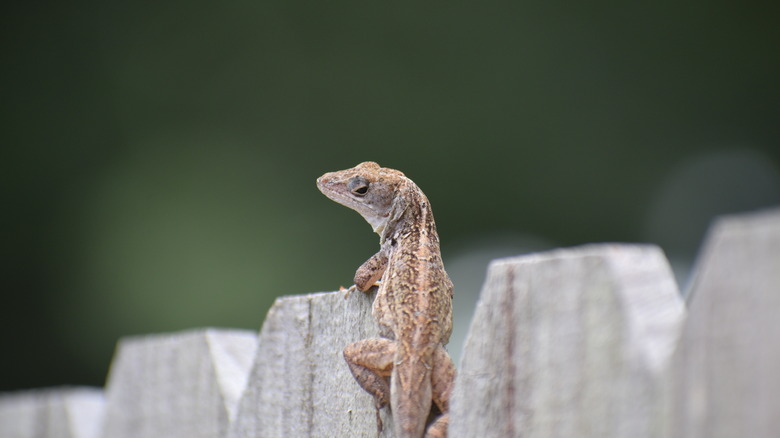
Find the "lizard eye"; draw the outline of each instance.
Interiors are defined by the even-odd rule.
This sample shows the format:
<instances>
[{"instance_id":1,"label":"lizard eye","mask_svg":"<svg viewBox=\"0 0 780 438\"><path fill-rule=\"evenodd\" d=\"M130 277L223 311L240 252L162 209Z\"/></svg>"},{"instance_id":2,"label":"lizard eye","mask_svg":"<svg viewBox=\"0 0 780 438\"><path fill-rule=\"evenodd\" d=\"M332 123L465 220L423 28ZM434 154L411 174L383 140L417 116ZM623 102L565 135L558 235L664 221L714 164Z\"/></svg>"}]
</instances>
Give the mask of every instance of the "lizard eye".
<instances>
[{"instance_id":1,"label":"lizard eye","mask_svg":"<svg viewBox=\"0 0 780 438\"><path fill-rule=\"evenodd\" d=\"M351 179L348 184L349 189L353 195L361 197L367 194L370 185L368 181L364 178L358 176Z\"/></svg>"}]
</instances>

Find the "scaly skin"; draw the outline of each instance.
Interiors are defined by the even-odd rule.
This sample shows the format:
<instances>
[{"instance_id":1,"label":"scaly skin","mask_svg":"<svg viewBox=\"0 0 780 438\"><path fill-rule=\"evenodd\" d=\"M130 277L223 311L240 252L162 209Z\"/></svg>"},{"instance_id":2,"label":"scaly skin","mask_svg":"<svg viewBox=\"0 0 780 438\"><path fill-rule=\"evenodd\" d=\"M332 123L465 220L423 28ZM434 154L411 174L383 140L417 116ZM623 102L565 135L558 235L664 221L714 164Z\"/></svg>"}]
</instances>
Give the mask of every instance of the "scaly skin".
<instances>
[{"instance_id":1,"label":"scaly skin","mask_svg":"<svg viewBox=\"0 0 780 438\"><path fill-rule=\"evenodd\" d=\"M380 251L364 263L355 273L355 287L365 292L381 280L372 312L379 325L381 338L358 341L344 348L344 356L357 382L375 398L377 410L389 404L393 413L396 438L445 437L448 420L449 400L456 369L444 347L452 332L452 284L443 266L436 227L428 200L421 190L400 171L384 168L373 162L364 162L353 168L325 174L317 180L317 186L327 197L360 213L380 236ZM426 431L426 423L433 401L442 413ZM381 430L381 422L377 413L378 426Z\"/></svg>"}]
</instances>

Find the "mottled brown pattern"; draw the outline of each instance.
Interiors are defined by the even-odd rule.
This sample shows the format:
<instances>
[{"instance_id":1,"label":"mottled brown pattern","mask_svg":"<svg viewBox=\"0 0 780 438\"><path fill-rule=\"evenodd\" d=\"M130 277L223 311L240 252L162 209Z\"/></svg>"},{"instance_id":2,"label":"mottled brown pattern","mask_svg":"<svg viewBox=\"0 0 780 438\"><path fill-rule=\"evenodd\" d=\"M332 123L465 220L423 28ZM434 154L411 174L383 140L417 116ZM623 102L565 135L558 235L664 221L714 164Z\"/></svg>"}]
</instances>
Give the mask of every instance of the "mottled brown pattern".
<instances>
[{"instance_id":1,"label":"mottled brown pattern","mask_svg":"<svg viewBox=\"0 0 780 438\"><path fill-rule=\"evenodd\" d=\"M373 162L364 162L353 168L325 174L317 180L317 187L329 198L360 213L380 236L380 250L358 269L355 276L355 288L366 291L381 279L372 312L379 325L381 336L387 339L367 339L347 346L344 351L345 358L356 380L364 389L375 397L377 410L390 403L396 425L395 436L400 438L445 437L448 420L449 398L455 373L454 365L443 346L448 342L452 329L452 284L442 263L437 232L430 205L422 191L400 171L384 168ZM443 414L426 429L426 423L433 401ZM390 375L389 386L385 379Z\"/></svg>"}]
</instances>

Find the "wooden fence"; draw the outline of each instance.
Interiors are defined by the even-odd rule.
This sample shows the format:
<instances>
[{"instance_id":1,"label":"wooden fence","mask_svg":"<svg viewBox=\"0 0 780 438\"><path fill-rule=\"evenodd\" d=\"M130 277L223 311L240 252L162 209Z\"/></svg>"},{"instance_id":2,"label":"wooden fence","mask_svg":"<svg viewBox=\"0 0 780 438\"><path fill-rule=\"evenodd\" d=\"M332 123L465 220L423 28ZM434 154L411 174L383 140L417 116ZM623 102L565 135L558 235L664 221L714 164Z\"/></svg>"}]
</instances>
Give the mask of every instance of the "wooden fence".
<instances>
[{"instance_id":1,"label":"wooden fence","mask_svg":"<svg viewBox=\"0 0 780 438\"><path fill-rule=\"evenodd\" d=\"M665 438L780 437L780 209L722 218L711 227L696 265L687 308L681 298L666 259L656 246L613 244L591 245L493 261L465 345L451 408L450 437L660 437ZM373 400L355 384L340 354L344 345L377 334L368 299L344 299L342 292L279 298L269 312L258 336L248 331L212 329L121 339L104 388L57 388L0 395L0 438L33 437L123 438L138 437L192 438L319 437L377 437ZM385 437L392 436L392 418L384 411Z\"/></svg>"}]
</instances>

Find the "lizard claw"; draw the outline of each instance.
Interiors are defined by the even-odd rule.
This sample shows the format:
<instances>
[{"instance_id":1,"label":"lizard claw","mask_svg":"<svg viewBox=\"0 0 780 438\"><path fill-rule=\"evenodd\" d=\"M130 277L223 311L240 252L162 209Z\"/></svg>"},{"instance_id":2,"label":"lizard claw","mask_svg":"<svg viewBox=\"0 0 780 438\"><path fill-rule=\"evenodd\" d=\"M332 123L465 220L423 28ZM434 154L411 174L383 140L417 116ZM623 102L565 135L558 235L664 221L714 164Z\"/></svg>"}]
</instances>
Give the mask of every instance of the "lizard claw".
<instances>
[{"instance_id":1,"label":"lizard claw","mask_svg":"<svg viewBox=\"0 0 780 438\"><path fill-rule=\"evenodd\" d=\"M380 414L380 403L378 400L375 406L376 408L377 433L379 437L380 436L383 430L383 423Z\"/></svg>"},{"instance_id":2,"label":"lizard claw","mask_svg":"<svg viewBox=\"0 0 780 438\"><path fill-rule=\"evenodd\" d=\"M344 299L347 299L353 291L357 289L357 286L353 284L353 285L348 288L346 288L342 286L339 287L339 291L341 292L345 292Z\"/></svg>"},{"instance_id":3,"label":"lizard claw","mask_svg":"<svg viewBox=\"0 0 780 438\"><path fill-rule=\"evenodd\" d=\"M345 292L344 299L347 299L353 291L358 290L357 284L353 284L348 288L346 288L342 286L338 287L340 292ZM373 288L377 288L381 286L382 283L380 279L373 284L365 291L363 292L368 293Z\"/></svg>"}]
</instances>

